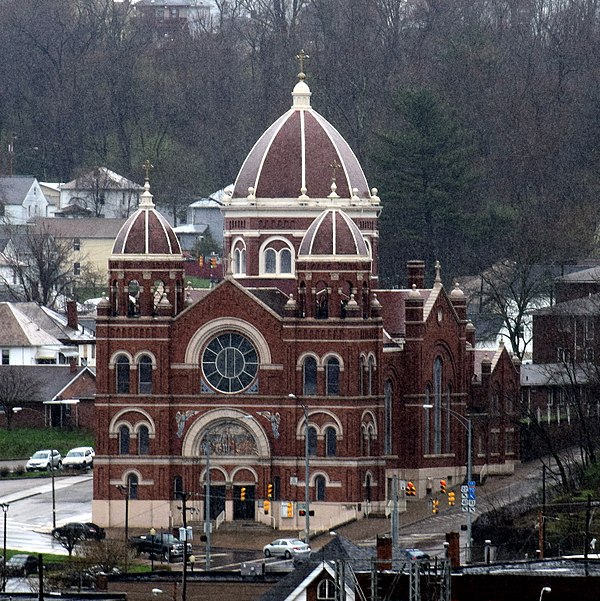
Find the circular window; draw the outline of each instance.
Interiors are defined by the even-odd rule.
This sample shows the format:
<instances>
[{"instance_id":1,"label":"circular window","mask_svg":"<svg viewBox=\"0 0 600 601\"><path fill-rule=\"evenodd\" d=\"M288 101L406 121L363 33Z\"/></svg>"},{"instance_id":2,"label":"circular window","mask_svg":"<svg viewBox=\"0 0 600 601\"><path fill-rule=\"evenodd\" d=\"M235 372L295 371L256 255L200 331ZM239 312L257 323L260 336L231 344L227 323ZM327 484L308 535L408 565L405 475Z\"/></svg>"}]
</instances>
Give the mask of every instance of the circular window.
<instances>
[{"instance_id":1,"label":"circular window","mask_svg":"<svg viewBox=\"0 0 600 601\"><path fill-rule=\"evenodd\" d=\"M258 369L258 355L252 343L245 337L237 333L232 332L219 335L211 340L206 347L202 356L202 368L206 379L210 385L220 392L229 393L236 393L248 387L255 379Z\"/></svg>"}]
</instances>

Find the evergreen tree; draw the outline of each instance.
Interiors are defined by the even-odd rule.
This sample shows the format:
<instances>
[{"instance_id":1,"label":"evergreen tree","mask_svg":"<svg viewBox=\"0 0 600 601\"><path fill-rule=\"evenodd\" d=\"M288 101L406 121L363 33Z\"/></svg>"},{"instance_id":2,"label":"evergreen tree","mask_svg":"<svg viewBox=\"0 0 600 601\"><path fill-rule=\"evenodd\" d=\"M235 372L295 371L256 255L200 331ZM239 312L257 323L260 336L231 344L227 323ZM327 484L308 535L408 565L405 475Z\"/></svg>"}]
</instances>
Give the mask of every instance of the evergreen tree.
<instances>
[{"instance_id":1,"label":"evergreen tree","mask_svg":"<svg viewBox=\"0 0 600 601\"><path fill-rule=\"evenodd\" d=\"M394 100L393 109L394 119L388 130L380 134L381 143L377 157L383 209L380 223L381 233L381 267L383 280L388 279L390 284L396 283L407 260L424 259L430 267L436 259L441 262L446 274L455 275L459 269L464 273L464 266L472 249L468 244L476 229L477 213L475 186L477 179L472 147L469 136L448 108L432 91L425 89L407 89L399 92Z\"/></svg>"}]
</instances>

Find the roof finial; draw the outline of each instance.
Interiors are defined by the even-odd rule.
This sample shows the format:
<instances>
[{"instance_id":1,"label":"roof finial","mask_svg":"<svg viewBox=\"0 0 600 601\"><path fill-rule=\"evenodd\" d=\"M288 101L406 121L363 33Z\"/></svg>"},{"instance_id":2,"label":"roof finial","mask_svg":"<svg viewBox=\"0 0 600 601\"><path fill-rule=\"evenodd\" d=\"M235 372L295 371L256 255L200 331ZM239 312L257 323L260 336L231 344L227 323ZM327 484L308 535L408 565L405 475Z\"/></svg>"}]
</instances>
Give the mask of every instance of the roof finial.
<instances>
[{"instance_id":1,"label":"roof finial","mask_svg":"<svg viewBox=\"0 0 600 601\"><path fill-rule=\"evenodd\" d=\"M309 55L305 53L303 49L294 57L299 61L300 72L298 73L298 77L300 80L304 80L306 76L304 72L304 61L310 59Z\"/></svg>"},{"instance_id":2,"label":"roof finial","mask_svg":"<svg viewBox=\"0 0 600 601\"><path fill-rule=\"evenodd\" d=\"M154 168L154 167L150 162L147 158L142 166L145 172L145 181L149 181L150 170Z\"/></svg>"},{"instance_id":3,"label":"roof finial","mask_svg":"<svg viewBox=\"0 0 600 601\"><path fill-rule=\"evenodd\" d=\"M435 274L436 272L435 279L435 283L441 283L441 264L438 259L437 261L436 259L435 266Z\"/></svg>"}]
</instances>

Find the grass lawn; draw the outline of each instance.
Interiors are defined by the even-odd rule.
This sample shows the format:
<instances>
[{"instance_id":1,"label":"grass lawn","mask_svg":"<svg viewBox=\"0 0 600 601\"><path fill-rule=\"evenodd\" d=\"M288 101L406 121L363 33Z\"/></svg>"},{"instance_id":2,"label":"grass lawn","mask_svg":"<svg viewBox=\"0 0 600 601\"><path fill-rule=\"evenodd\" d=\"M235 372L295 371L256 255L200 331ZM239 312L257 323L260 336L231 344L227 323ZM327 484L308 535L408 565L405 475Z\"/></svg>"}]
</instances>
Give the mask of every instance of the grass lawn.
<instances>
[{"instance_id":1,"label":"grass lawn","mask_svg":"<svg viewBox=\"0 0 600 601\"><path fill-rule=\"evenodd\" d=\"M57 449L64 456L71 448L79 446L95 446L94 434L84 431L68 431L55 428L41 428L39 429L23 429L3 430L0 434L0 460L29 458L35 451L43 449Z\"/></svg>"}]
</instances>

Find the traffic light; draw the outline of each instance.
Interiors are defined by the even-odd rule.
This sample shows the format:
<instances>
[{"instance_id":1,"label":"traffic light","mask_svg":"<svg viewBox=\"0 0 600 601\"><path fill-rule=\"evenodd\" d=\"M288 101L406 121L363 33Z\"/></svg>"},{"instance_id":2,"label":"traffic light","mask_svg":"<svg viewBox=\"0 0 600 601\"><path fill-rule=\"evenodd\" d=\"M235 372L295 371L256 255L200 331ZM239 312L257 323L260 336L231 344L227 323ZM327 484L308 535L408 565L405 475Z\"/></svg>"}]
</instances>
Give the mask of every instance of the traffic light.
<instances>
[{"instance_id":1,"label":"traffic light","mask_svg":"<svg viewBox=\"0 0 600 601\"><path fill-rule=\"evenodd\" d=\"M437 514L439 511L439 500L435 499L433 499L432 502L432 513Z\"/></svg>"},{"instance_id":2,"label":"traffic light","mask_svg":"<svg viewBox=\"0 0 600 601\"><path fill-rule=\"evenodd\" d=\"M446 494L447 490L446 484L446 480L442 480L444 479L440 480L440 493L442 494Z\"/></svg>"},{"instance_id":3,"label":"traffic light","mask_svg":"<svg viewBox=\"0 0 600 601\"><path fill-rule=\"evenodd\" d=\"M450 506L454 506L455 504L455 494L453 491L449 491L448 494L448 505Z\"/></svg>"},{"instance_id":4,"label":"traffic light","mask_svg":"<svg viewBox=\"0 0 600 601\"><path fill-rule=\"evenodd\" d=\"M306 515L306 510L304 509L300 509L298 513L300 517L305 517Z\"/></svg>"},{"instance_id":5,"label":"traffic light","mask_svg":"<svg viewBox=\"0 0 600 601\"><path fill-rule=\"evenodd\" d=\"M272 483L268 483L267 486L267 499L272 499L273 495L273 485Z\"/></svg>"},{"instance_id":6,"label":"traffic light","mask_svg":"<svg viewBox=\"0 0 600 601\"><path fill-rule=\"evenodd\" d=\"M217 259L215 256L211 256L210 261L210 268L213 269L217 266Z\"/></svg>"},{"instance_id":7,"label":"traffic light","mask_svg":"<svg viewBox=\"0 0 600 601\"><path fill-rule=\"evenodd\" d=\"M288 502L287 505L287 517L293 517L293 506L292 502Z\"/></svg>"},{"instance_id":8,"label":"traffic light","mask_svg":"<svg viewBox=\"0 0 600 601\"><path fill-rule=\"evenodd\" d=\"M409 481L406 485L406 493L405 491L406 496L416 496L417 491L415 486L413 482Z\"/></svg>"},{"instance_id":9,"label":"traffic light","mask_svg":"<svg viewBox=\"0 0 600 601\"><path fill-rule=\"evenodd\" d=\"M198 262L200 267L203 267L204 263L204 258L201 254L198 258Z\"/></svg>"},{"instance_id":10,"label":"traffic light","mask_svg":"<svg viewBox=\"0 0 600 601\"><path fill-rule=\"evenodd\" d=\"M264 513L267 514L268 514L271 504L269 500L265 500L263 504Z\"/></svg>"},{"instance_id":11,"label":"traffic light","mask_svg":"<svg viewBox=\"0 0 600 601\"><path fill-rule=\"evenodd\" d=\"M245 501L246 499L246 487L241 487L240 492L240 499L241 501Z\"/></svg>"}]
</instances>

